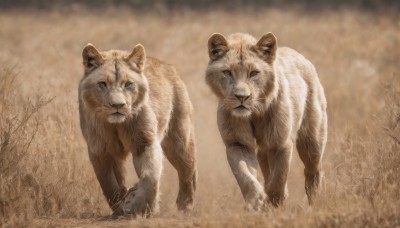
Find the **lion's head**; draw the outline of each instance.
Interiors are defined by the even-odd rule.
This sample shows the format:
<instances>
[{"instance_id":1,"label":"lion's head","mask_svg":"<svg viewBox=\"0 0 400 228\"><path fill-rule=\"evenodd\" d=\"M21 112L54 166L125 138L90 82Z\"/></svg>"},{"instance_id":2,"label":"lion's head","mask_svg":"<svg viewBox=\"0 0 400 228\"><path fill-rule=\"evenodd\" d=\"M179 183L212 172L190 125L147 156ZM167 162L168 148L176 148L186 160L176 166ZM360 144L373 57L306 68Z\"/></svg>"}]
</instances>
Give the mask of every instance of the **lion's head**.
<instances>
[{"instance_id":1,"label":"lion's head","mask_svg":"<svg viewBox=\"0 0 400 228\"><path fill-rule=\"evenodd\" d=\"M111 50L112 51L99 52L92 44L88 44L83 50L82 54L85 73L80 85L80 95L85 107L97 117L106 120L110 123L122 123L139 110L141 105L146 98L148 87L148 83L146 78L143 74L145 59L146 59L144 47L140 44L136 45L131 53L123 51Z\"/></svg>"},{"instance_id":2,"label":"lion's head","mask_svg":"<svg viewBox=\"0 0 400 228\"><path fill-rule=\"evenodd\" d=\"M273 64L275 60L277 47L277 42L276 38L272 33L268 33L258 41L252 36L245 34L235 34L231 35L226 38L220 34L213 34L208 41L208 50L210 59L206 73L206 81L207 83L220 100L220 107L228 111L233 115L239 117L249 117L252 113L260 110L268 97L272 92L275 86L275 78Z\"/></svg>"}]
</instances>

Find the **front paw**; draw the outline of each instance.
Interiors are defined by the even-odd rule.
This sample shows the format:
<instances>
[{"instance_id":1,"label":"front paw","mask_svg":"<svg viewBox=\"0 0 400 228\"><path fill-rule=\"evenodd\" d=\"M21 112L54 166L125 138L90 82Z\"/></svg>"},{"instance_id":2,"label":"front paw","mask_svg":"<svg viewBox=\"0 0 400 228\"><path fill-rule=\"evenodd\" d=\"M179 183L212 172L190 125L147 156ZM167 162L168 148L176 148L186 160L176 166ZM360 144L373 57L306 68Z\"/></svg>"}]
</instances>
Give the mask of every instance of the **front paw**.
<instances>
[{"instance_id":1,"label":"front paw","mask_svg":"<svg viewBox=\"0 0 400 228\"><path fill-rule=\"evenodd\" d=\"M124 216L130 216L136 218L137 216L142 217L148 218L152 215L152 211L147 201L146 202L146 197L143 191L139 191L141 190L136 186L132 187L134 188L129 189L129 190L124 199L120 207L122 211Z\"/></svg>"},{"instance_id":2,"label":"front paw","mask_svg":"<svg viewBox=\"0 0 400 228\"><path fill-rule=\"evenodd\" d=\"M248 211L260 211L263 209L266 197L266 195L263 191L260 191L256 192L250 196L246 197L246 204L245 209Z\"/></svg>"}]
</instances>

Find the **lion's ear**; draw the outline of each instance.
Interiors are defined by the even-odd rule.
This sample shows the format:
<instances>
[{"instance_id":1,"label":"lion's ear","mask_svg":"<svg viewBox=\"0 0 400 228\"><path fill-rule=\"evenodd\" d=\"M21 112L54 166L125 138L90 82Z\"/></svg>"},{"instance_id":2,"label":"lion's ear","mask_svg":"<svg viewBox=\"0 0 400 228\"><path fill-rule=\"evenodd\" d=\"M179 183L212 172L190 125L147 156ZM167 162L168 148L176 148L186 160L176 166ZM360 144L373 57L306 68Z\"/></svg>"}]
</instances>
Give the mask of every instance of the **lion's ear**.
<instances>
[{"instance_id":1,"label":"lion's ear","mask_svg":"<svg viewBox=\"0 0 400 228\"><path fill-rule=\"evenodd\" d=\"M96 48L95 46L89 43L84 47L84 48L82 52L83 63L85 68L86 73L87 72L92 70L96 68L104 63L104 58Z\"/></svg>"},{"instance_id":2,"label":"lion's ear","mask_svg":"<svg viewBox=\"0 0 400 228\"><path fill-rule=\"evenodd\" d=\"M134 66L137 70L141 72L144 70L144 67L146 56L145 50L142 44L137 44L133 49L131 53L127 58L126 60Z\"/></svg>"},{"instance_id":3,"label":"lion's ear","mask_svg":"<svg viewBox=\"0 0 400 228\"><path fill-rule=\"evenodd\" d=\"M262 36L262 37L255 46L255 49L259 56L266 61L266 62L271 63L275 60L277 47L277 40L273 33L268 33Z\"/></svg>"},{"instance_id":4,"label":"lion's ear","mask_svg":"<svg viewBox=\"0 0 400 228\"><path fill-rule=\"evenodd\" d=\"M216 60L223 56L229 50L228 45L228 43L224 36L218 33L214 33L208 40L208 48L209 56L211 60Z\"/></svg>"}]
</instances>

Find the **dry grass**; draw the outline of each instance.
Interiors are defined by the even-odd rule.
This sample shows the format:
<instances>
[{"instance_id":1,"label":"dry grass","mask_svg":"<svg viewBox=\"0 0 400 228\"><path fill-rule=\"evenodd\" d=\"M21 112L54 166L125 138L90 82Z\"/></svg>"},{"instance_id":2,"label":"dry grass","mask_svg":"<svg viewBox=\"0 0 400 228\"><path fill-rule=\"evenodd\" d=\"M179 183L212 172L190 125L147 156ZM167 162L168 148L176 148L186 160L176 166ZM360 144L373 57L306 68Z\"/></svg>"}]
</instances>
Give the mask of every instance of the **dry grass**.
<instances>
[{"instance_id":1,"label":"dry grass","mask_svg":"<svg viewBox=\"0 0 400 228\"><path fill-rule=\"evenodd\" d=\"M245 226L298 227L321 226L327 227L346 226L389 227L400 226L400 153L400 49L400 19L398 15L349 11L306 12L294 10L261 9L225 12L221 11L202 12L178 11L172 13L130 12L119 9L93 12L75 11L68 14L53 12L5 12L0 15L0 182L0 226L8 227L31 224L39 226L57 225L76 226L90 225L97 226L219 226L240 227ZM88 41L103 49L130 49L140 41L146 48L148 54L175 64L187 85L196 111L195 118L198 145L199 177L196 208L191 215L182 215L176 211L177 179L174 169L166 162L162 181L161 214L150 220L97 221L99 217L110 213L88 159L86 146L80 133L77 102L77 86L82 75L81 50ZM325 188L320 198L313 207L306 206L302 165L295 153L289 179L290 196L283 207L259 214L244 212L241 194L227 163L224 150L216 125L216 100L204 83L204 73L207 62L206 41L210 34L217 31L226 34L241 31L259 36L271 30L277 35L279 44L297 49L316 65L327 94L329 106L329 139L324 160ZM132 185L137 179L131 164L127 162L130 178L128 183Z\"/></svg>"}]
</instances>

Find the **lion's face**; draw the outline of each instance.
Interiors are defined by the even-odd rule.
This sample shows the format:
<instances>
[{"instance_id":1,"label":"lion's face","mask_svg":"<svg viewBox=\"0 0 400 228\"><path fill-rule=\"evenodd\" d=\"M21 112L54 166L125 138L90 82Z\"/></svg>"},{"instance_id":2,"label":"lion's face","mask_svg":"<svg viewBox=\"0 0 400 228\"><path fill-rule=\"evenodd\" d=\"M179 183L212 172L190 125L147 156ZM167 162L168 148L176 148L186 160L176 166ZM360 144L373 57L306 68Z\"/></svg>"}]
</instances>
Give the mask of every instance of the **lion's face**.
<instances>
[{"instance_id":1,"label":"lion's face","mask_svg":"<svg viewBox=\"0 0 400 228\"><path fill-rule=\"evenodd\" d=\"M85 76L81 83L81 95L86 107L98 117L112 123L123 123L126 119L131 117L139 108L145 96L148 86L146 78L143 74L144 55L144 51L143 47L138 45L131 54L125 52L119 51L98 52L92 45L88 45L84 50L83 54L85 69Z\"/></svg>"},{"instance_id":2,"label":"lion's face","mask_svg":"<svg viewBox=\"0 0 400 228\"><path fill-rule=\"evenodd\" d=\"M276 48L276 41L272 34L266 38L269 40L260 40L258 43L252 36L241 34L236 34L229 36L227 40L221 34L214 34L209 40L209 48L210 60L206 74L206 81L215 93L220 99L220 107L228 111L233 115L239 117L248 117L254 112L261 109L267 95L274 81L274 76L272 64ZM262 39L266 39L265 35Z\"/></svg>"}]
</instances>

